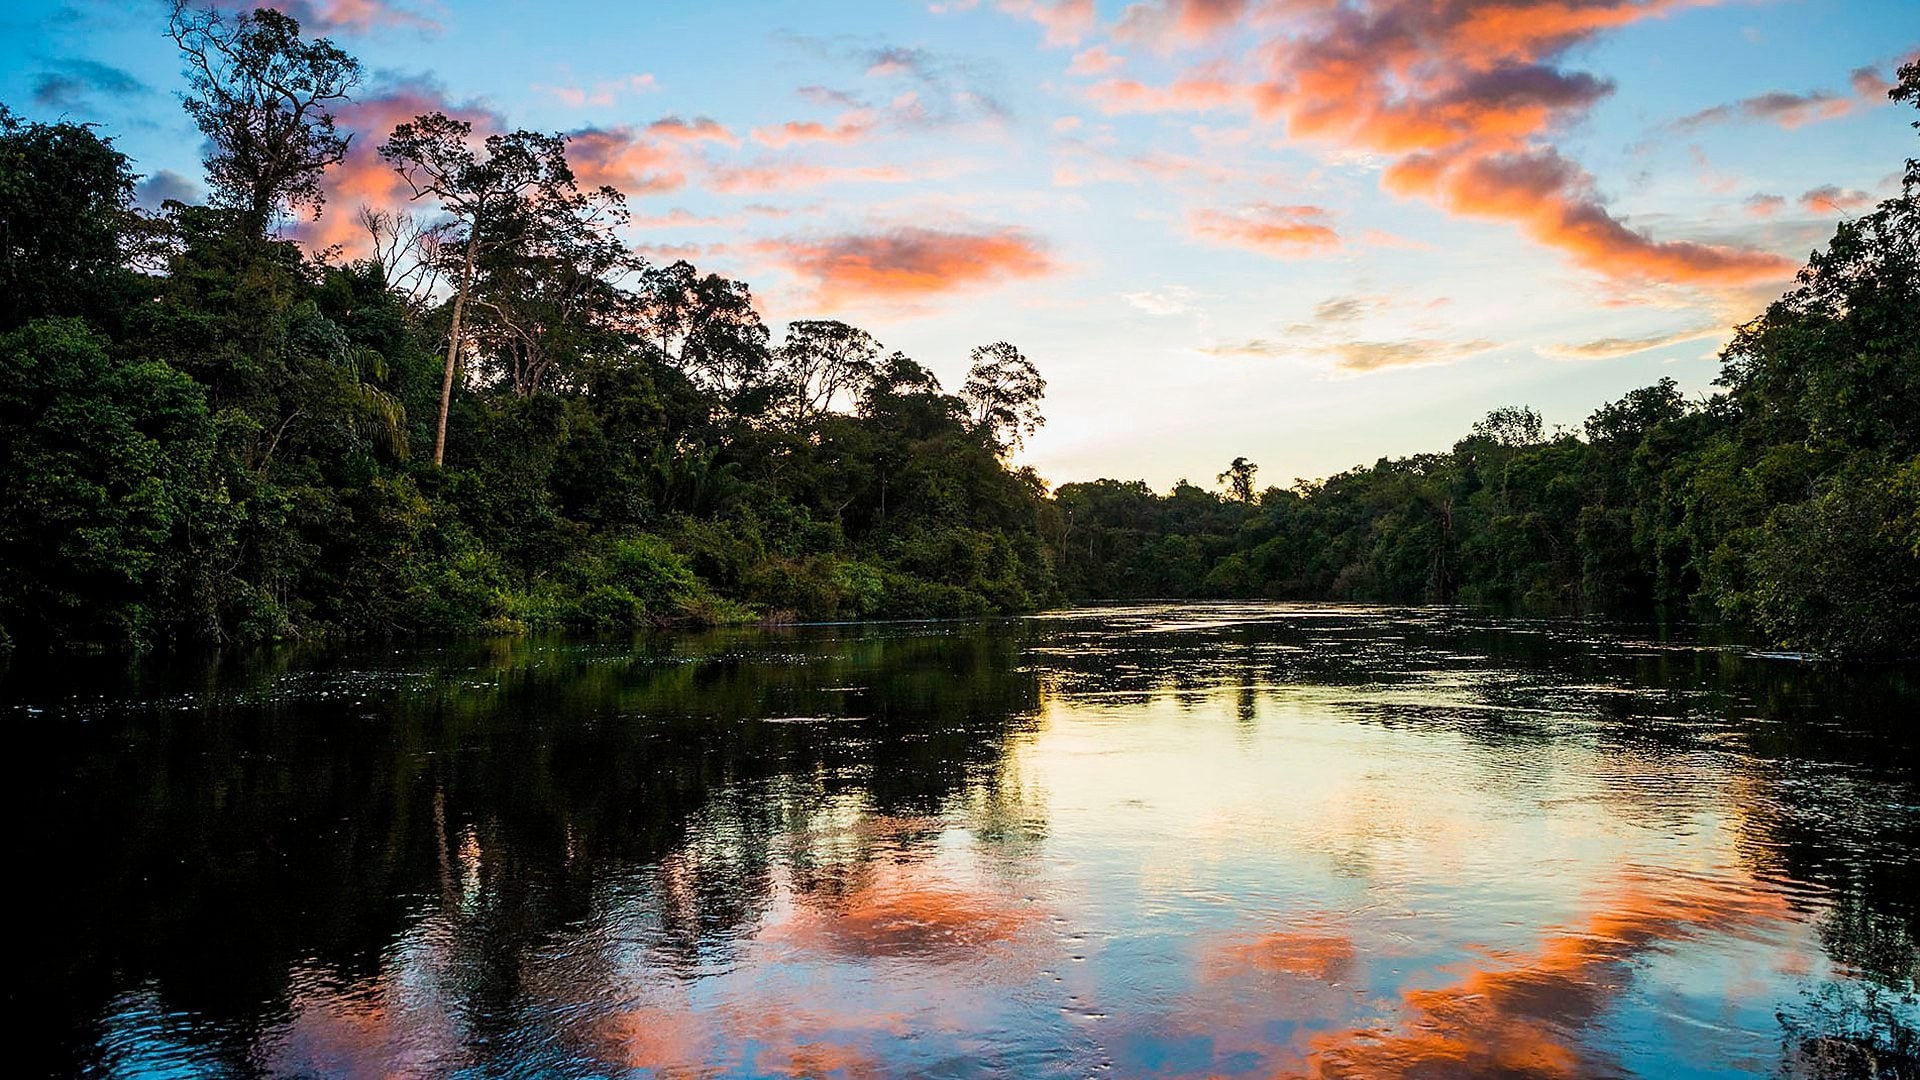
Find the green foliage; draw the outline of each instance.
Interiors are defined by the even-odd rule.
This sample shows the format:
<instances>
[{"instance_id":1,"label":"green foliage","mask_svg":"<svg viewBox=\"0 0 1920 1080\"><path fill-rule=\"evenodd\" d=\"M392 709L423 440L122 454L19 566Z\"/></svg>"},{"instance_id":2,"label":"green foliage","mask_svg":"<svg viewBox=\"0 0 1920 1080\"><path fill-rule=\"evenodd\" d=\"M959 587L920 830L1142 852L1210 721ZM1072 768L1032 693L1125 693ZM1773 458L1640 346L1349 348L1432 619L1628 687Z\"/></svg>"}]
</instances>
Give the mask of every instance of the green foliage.
<instances>
[{"instance_id":1,"label":"green foliage","mask_svg":"<svg viewBox=\"0 0 1920 1080\"><path fill-rule=\"evenodd\" d=\"M14 329L31 319L55 316L100 317L133 277L123 269L123 242L129 231L134 178L127 159L86 125L25 123L0 104L0 332Z\"/></svg>"},{"instance_id":2,"label":"green foliage","mask_svg":"<svg viewBox=\"0 0 1920 1080\"><path fill-rule=\"evenodd\" d=\"M262 222L306 200L330 147L324 101L278 163L251 159L255 102L221 97L257 81L244 64L201 75L192 104L221 160L220 207L172 205L157 219L131 214L129 163L86 125L33 125L0 115L0 215L4 215L5 324L0 326L0 460L9 514L0 527L0 622L10 643L32 648L132 647L359 635L625 631L664 624L978 614L1032 609L1058 595L1041 523L1048 510L1039 478L1003 463L1004 442L1038 424L1039 376L1007 345L995 415L981 422L922 367L843 323L800 323L776 356L745 286L682 264L656 271L617 241L618 199L574 189L563 137L514 133L474 156L455 121L430 116L397 130L387 149L429 192L481 224L444 466L434 461L451 305L387 283L433 251L389 249L378 262L332 263L265 235ZM247 65L315 62L344 79L352 64L270 11L237 19L187 12L176 27L189 50L242 49Z\"/></svg>"},{"instance_id":3,"label":"green foliage","mask_svg":"<svg viewBox=\"0 0 1920 1080\"><path fill-rule=\"evenodd\" d=\"M0 620L16 635L71 645L143 646L176 631L186 618L202 559L220 554L219 515L205 511L220 495L213 463L217 438L202 389L162 361L117 361L107 352L108 344L75 319L33 322L0 339L0 501L9 509L0 519Z\"/></svg>"}]
</instances>

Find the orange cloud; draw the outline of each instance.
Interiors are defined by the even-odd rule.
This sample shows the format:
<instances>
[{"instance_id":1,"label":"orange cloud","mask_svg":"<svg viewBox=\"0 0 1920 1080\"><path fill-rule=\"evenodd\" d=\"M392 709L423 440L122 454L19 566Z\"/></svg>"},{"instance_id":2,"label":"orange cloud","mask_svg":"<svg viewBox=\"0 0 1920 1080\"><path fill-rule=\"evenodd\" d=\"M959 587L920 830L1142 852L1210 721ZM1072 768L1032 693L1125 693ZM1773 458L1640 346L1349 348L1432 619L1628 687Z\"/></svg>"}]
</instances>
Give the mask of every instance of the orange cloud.
<instances>
[{"instance_id":1,"label":"orange cloud","mask_svg":"<svg viewBox=\"0 0 1920 1080\"><path fill-rule=\"evenodd\" d=\"M1859 110L1888 104L1887 94L1894 84L1871 65L1849 72L1849 93L1817 90L1800 93L1774 91L1701 110L1683 117L1669 125L1673 130L1688 131L1712 125L1739 121L1768 122L1790 130L1808 124L1838 119Z\"/></svg>"},{"instance_id":2,"label":"orange cloud","mask_svg":"<svg viewBox=\"0 0 1920 1080\"><path fill-rule=\"evenodd\" d=\"M555 86L533 85L533 91L547 94L569 107L578 108L589 106L601 107L612 106L622 95L651 92L659 88L656 79L650 72L593 84L592 88L570 85Z\"/></svg>"},{"instance_id":3,"label":"orange cloud","mask_svg":"<svg viewBox=\"0 0 1920 1080\"><path fill-rule=\"evenodd\" d=\"M637 130L627 126L589 127L569 133L568 158L580 183L585 186L611 186L630 195L656 194L677 190L685 186L688 172L694 163L681 145L648 137L661 121L644 129Z\"/></svg>"},{"instance_id":4,"label":"orange cloud","mask_svg":"<svg viewBox=\"0 0 1920 1080\"><path fill-rule=\"evenodd\" d=\"M738 147L741 140L725 127L713 119L702 116L689 120L676 116L667 116L653 122L645 128L648 135L665 140L690 143L704 141L712 141L731 147Z\"/></svg>"},{"instance_id":5,"label":"orange cloud","mask_svg":"<svg viewBox=\"0 0 1920 1080\"><path fill-rule=\"evenodd\" d=\"M1087 89L1088 98L1104 112L1111 114L1142 112L1199 111L1227 107L1242 103L1247 99L1247 89L1229 80L1210 74L1195 74L1163 87L1153 87L1132 79L1112 78L1094 84Z\"/></svg>"},{"instance_id":6,"label":"orange cloud","mask_svg":"<svg viewBox=\"0 0 1920 1080\"><path fill-rule=\"evenodd\" d=\"M408 80L344 104L336 113L339 125L353 133L344 161L321 176L327 204L319 220L301 223L293 230L296 238L311 248L322 249L338 245L350 255L365 254L369 244L357 216L362 206L383 210L401 210L415 207L410 189L390 165L379 158L377 151L396 125L435 110L472 124L477 137L501 130L505 125L497 113L475 103L458 104L448 101L438 87L422 80Z\"/></svg>"},{"instance_id":7,"label":"orange cloud","mask_svg":"<svg viewBox=\"0 0 1920 1080\"><path fill-rule=\"evenodd\" d=\"M1460 215L1513 222L1533 240L1562 251L1576 263L1609 277L1717 285L1737 285L1791 276L1795 262L1767 252L1686 241L1657 241L1613 218L1592 193L1592 177L1551 149L1541 149L1507 154L1487 154L1470 151L1451 154L1423 154L1404 158L1388 169L1383 183L1395 193L1423 196Z\"/></svg>"},{"instance_id":8,"label":"orange cloud","mask_svg":"<svg viewBox=\"0 0 1920 1080\"><path fill-rule=\"evenodd\" d=\"M1672 124L1673 129L1685 132L1717 124L1740 120L1772 122L1783 128L1791 129L1812 123L1840 118L1852 112L1859 103L1855 98L1816 91L1803 94L1772 92L1698 111L1681 118Z\"/></svg>"},{"instance_id":9,"label":"orange cloud","mask_svg":"<svg viewBox=\"0 0 1920 1080\"><path fill-rule=\"evenodd\" d=\"M267 7L291 16L308 29L324 31L344 30L356 33L368 33L375 30L401 28L438 33L442 28L438 22L416 11L380 0L259 0L255 2L222 1L218 6L233 10L249 10L260 7Z\"/></svg>"},{"instance_id":10,"label":"orange cloud","mask_svg":"<svg viewBox=\"0 0 1920 1080\"><path fill-rule=\"evenodd\" d=\"M1033 920L1033 913L992 897L967 892L949 885L884 877L828 904L803 906L792 919L767 931L764 940L853 957L909 957L927 960L977 961L980 950L1012 942Z\"/></svg>"},{"instance_id":11,"label":"orange cloud","mask_svg":"<svg viewBox=\"0 0 1920 1080\"><path fill-rule=\"evenodd\" d=\"M758 195L842 183L902 183L915 178L905 170L892 166L824 166L793 162L778 162L767 164L717 169L709 177L708 186L716 192L733 195Z\"/></svg>"},{"instance_id":12,"label":"orange cloud","mask_svg":"<svg viewBox=\"0 0 1920 1080\"><path fill-rule=\"evenodd\" d=\"M1188 224L1193 235L1211 241L1247 248L1264 254L1293 258L1325 253L1340 247L1340 237L1326 222L1329 214L1324 209L1312 206L1287 206L1261 203L1233 212L1205 209L1189 213Z\"/></svg>"},{"instance_id":13,"label":"orange cloud","mask_svg":"<svg viewBox=\"0 0 1920 1080\"><path fill-rule=\"evenodd\" d=\"M1396 367L1424 366L1451 363L1485 352L1496 347L1496 343L1487 340L1449 341L1434 339L1391 341L1353 341L1337 343L1322 350L1335 358L1335 367L1348 372L1365 373Z\"/></svg>"},{"instance_id":14,"label":"orange cloud","mask_svg":"<svg viewBox=\"0 0 1920 1080\"><path fill-rule=\"evenodd\" d=\"M1635 956L1703 930L1787 918L1787 906L1774 894L1757 889L1753 882L1682 878L1678 881L1635 880L1601 901L1586 925L1547 937L1534 955L1506 967L1473 970L1448 987L1404 990L1402 999L1408 1014L1399 1031L1359 1030L1319 1036L1309 1057L1307 1075L1323 1078L1395 1078L1511 1075L1553 1080L1611 1071L1592 1059L1571 1033L1598 1014L1628 985Z\"/></svg>"},{"instance_id":15,"label":"orange cloud","mask_svg":"<svg viewBox=\"0 0 1920 1080\"><path fill-rule=\"evenodd\" d=\"M1576 264L1611 277L1719 287L1790 276L1794 263L1765 251L1648 237L1608 213L1587 173L1552 150L1546 137L1612 90L1602 78L1556 66L1568 51L1599 33L1703 0L1469 0L1441 5L1419 0L1370 0L1316 9L1289 4L1290 24L1251 57L1258 78L1208 65L1159 88L1124 79L1109 79L1088 88L1090 100L1109 113L1244 108L1283 125L1290 136L1393 157L1384 181L1396 193L1426 199L1453 213L1515 223L1530 239L1565 252ZM1154 11L1187 13L1201 30L1239 6L1168 3Z\"/></svg>"},{"instance_id":16,"label":"orange cloud","mask_svg":"<svg viewBox=\"0 0 1920 1080\"><path fill-rule=\"evenodd\" d=\"M1838 214L1847 213L1874 204L1873 196L1866 192L1854 189L1842 189L1834 185L1823 185L1805 192L1799 199L1800 205L1810 212L1822 214Z\"/></svg>"},{"instance_id":17,"label":"orange cloud","mask_svg":"<svg viewBox=\"0 0 1920 1080\"><path fill-rule=\"evenodd\" d=\"M820 299L829 305L844 301L872 300L913 302L944 294L1045 276L1059 269L1042 245L1028 234L1011 228L977 233L912 227L872 234L847 234L816 239L789 239L761 242L755 250L812 283Z\"/></svg>"},{"instance_id":18,"label":"orange cloud","mask_svg":"<svg viewBox=\"0 0 1920 1080\"><path fill-rule=\"evenodd\" d=\"M1716 323L1710 323L1665 334L1634 338L1609 337L1576 343L1544 346L1539 351L1544 355L1558 359L1571 360L1612 359L1663 347L1721 335L1724 330Z\"/></svg>"}]
</instances>

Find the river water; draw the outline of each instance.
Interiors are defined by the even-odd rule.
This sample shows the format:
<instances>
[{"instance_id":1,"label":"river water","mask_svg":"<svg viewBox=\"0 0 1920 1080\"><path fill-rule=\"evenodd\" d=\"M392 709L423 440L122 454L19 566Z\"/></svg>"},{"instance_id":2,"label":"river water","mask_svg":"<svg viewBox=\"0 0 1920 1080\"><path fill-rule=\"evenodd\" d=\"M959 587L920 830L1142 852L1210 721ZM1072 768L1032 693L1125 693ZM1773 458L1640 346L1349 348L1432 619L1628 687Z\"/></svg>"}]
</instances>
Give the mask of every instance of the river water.
<instances>
[{"instance_id":1,"label":"river water","mask_svg":"<svg viewBox=\"0 0 1920 1080\"><path fill-rule=\"evenodd\" d=\"M8 1039L21 1074L110 1076L1237 1077L1914 1076L1920 884L1920 672L1842 668L1665 638L1644 627L1505 621L1460 612L1286 605L1154 605L1081 609L1020 620L753 630L590 643L533 640L284 654L140 668L16 662L0 684L14 749L5 766L14 813Z\"/></svg>"}]
</instances>

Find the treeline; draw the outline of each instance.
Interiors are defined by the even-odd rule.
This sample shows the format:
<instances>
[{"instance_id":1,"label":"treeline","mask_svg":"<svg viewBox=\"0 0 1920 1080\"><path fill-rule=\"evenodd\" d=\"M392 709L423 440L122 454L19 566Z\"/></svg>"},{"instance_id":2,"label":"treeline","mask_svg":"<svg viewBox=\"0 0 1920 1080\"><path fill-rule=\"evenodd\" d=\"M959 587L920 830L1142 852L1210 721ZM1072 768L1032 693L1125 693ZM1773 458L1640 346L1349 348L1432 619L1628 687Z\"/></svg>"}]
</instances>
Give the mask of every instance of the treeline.
<instances>
[{"instance_id":1,"label":"treeline","mask_svg":"<svg viewBox=\"0 0 1920 1080\"><path fill-rule=\"evenodd\" d=\"M0 110L0 638L20 647L133 647L357 634L623 628L674 621L968 615L1031 609L1056 597L1040 532L1044 486L1006 458L1037 425L1044 383L1030 361L1004 342L978 348L965 386L949 394L923 366L840 322L798 321L774 344L746 286L680 263L652 266L620 242L621 195L577 186L562 138L522 131L477 140L463 123L433 114L400 126L380 150L421 192L420 215L366 213L374 258L311 257L276 232L321 203L324 176L346 149L330 111L358 82L357 62L270 9L237 16L177 8L172 25L191 80L186 107L207 139L210 204L137 210L131 163L88 124L31 122Z\"/></svg>"},{"instance_id":2,"label":"treeline","mask_svg":"<svg viewBox=\"0 0 1920 1080\"><path fill-rule=\"evenodd\" d=\"M306 252L280 232L322 205L325 176L346 154L332 111L358 86L358 62L271 9L236 15L176 6L170 26L188 73L187 110L206 140L208 204L136 208L132 163L88 124L31 122L0 106L0 647L112 649L325 636L620 629L674 622L974 615L1029 610L1064 597L1293 597L1477 603L1553 613L1661 609L1752 627L1782 644L1854 655L1920 651L1920 168L1910 162L1902 195L1840 230L1795 287L1728 347L1719 395L1689 402L1666 382L1598 410L1579 433L1546 434L1528 409L1499 410L1448 452L1385 462L1291 489L1259 489L1244 458L1221 476L1225 496L1184 483L1163 497L1139 483L1046 484L1009 457L1040 424L1044 380L1011 344L982 345L956 394L915 361L838 321L796 321L776 345L746 285L680 263L653 266L622 241L623 197L577 184L563 137L519 130L479 138L463 121L429 113L388 132L378 150L416 192L418 213L362 212L371 257ZM1920 99L1920 70L1906 66L1895 98Z\"/></svg>"},{"instance_id":3,"label":"treeline","mask_svg":"<svg viewBox=\"0 0 1920 1080\"><path fill-rule=\"evenodd\" d=\"M1057 576L1069 597L1254 597L1460 603L1539 613L1656 613L1719 621L1783 646L1847 657L1920 654L1920 164L1908 161L1901 195L1840 226L1827 249L1814 255L1790 291L1737 333L1723 353L1718 393L1688 400L1670 378L1598 408L1577 431L1545 432L1539 414L1523 407L1496 409L1446 452L1378 462L1322 480L1256 490L1254 464L1239 458L1218 478L1225 495L1183 481L1164 497L1137 482L1066 483L1055 494ZM1892 97L1920 105L1920 65L1907 64Z\"/></svg>"}]
</instances>

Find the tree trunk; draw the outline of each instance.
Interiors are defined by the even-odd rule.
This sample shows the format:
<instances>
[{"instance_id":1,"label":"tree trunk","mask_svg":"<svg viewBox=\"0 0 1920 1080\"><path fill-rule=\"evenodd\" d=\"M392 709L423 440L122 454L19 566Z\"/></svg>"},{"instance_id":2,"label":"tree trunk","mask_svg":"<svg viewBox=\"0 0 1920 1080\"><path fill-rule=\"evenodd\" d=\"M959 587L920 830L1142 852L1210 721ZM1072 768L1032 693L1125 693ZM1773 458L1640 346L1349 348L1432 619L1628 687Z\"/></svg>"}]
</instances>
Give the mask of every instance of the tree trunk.
<instances>
[{"instance_id":1,"label":"tree trunk","mask_svg":"<svg viewBox=\"0 0 1920 1080\"><path fill-rule=\"evenodd\" d=\"M461 322L467 294L470 289L477 251L478 223L476 219L469 236L462 277L455 299L451 320L448 349L441 392L433 458L433 464L437 469L443 465L445 440L448 423L451 397L460 345Z\"/></svg>"}]
</instances>

